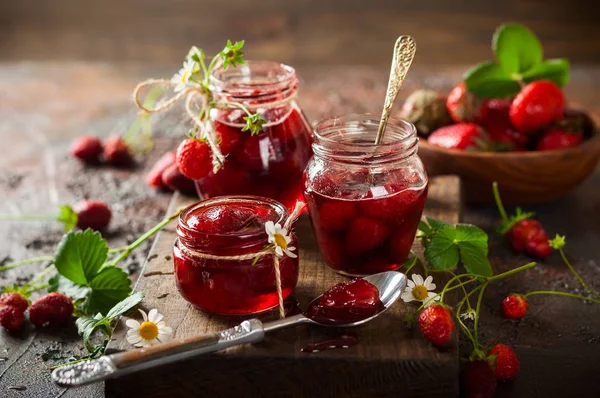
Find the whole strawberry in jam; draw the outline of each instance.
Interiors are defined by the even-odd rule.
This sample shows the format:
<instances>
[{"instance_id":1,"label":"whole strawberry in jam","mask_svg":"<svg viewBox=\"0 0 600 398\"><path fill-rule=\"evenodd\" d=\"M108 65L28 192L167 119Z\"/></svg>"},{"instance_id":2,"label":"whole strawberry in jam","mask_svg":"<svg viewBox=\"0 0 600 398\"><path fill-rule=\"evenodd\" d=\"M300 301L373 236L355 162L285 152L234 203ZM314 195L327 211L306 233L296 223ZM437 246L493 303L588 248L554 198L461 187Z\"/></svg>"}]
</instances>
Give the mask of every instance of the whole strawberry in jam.
<instances>
[{"instance_id":1,"label":"whole strawberry in jam","mask_svg":"<svg viewBox=\"0 0 600 398\"><path fill-rule=\"evenodd\" d=\"M461 386L466 398L493 398L497 384L495 373L487 359L481 359L468 362L465 367L461 375Z\"/></svg>"},{"instance_id":2,"label":"whole strawberry in jam","mask_svg":"<svg viewBox=\"0 0 600 398\"><path fill-rule=\"evenodd\" d=\"M0 307L8 306L16 309L21 312L25 312L29 304L26 298L20 294L16 292L8 292L10 293L5 293L0 296Z\"/></svg>"},{"instance_id":3,"label":"whole strawberry in jam","mask_svg":"<svg viewBox=\"0 0 600 398\"><path fill-rule=\"evenodd\" d=\"M94 230L102 230L106 228L111 220L112 213L106 202L91 200L83 200L73 205L73 209L78 216L77 227L84 229L90 228Z\"/></svg>"},{"instance_id":4,"label":"whole strawberry in jam","mask_svg":"<svg viewBox=\"0 0 600 398\"><path fill-rule=\"evenodd\" d=\"M485 147L486 135L485 131L478 125L471 123L460 123L453 125L443 127L433 132L428 138L428 142L433 145L449 149L460 149L458 150L475 149Z\"/></svg>"},{"instance_id":5,"label":"whole strawberry in jam","mask_svg":"<svg viewBox=\"0 0 600 398\"><path fill-rule=\"evenodd\" d=\"M418 320L420 328L425 338L433 344L436 345L445 345L450 339L455 326L451 312L447 307L439 304L434 304L424 309L419 316Z\"/></svg>"},{"instance_id":6,"label":"whole strawberry in jam","mask_svg":"<svg viewBox=\"0 0 600 398\"><path fill-rule=\"evenodd\" d=\"M489 351L488 356L492 360L492 364L497 380L512 380L516 378L519 370L519 362L515 352L511 347L501 344L497 344Z\"/></svg>"},{"instance_id":7,"label":"whole strawberry in jam","mask_svg":"<svg viewBox=\"0 0 600 398\"><path fill-rule=\"evenodd\" d=\"M0 326L10 331L15 331L21 328L23 324L24 320L24 313L17 308L10 306L4 306L0 308Z\"/></svg>"},{"instance_id":8,"label":"whole strawberry in jam","mask_svg":"<svg viewBox=\"0 0 600 398\"><path fill-rule=\"evenodd\" d=\"M581 144L583 140L583 134L580 132L568 132L561 129L557 129L555 128L543 133L536 145L536 150L554 150L576 146Z\"/></svg>"},{"instance_id":9,"label":"whole strawberry in jam","mask_svg":"<svg viewBox=\"0 0 600 398\"><path fill-rule=\"evenodd\" d=\"M181 173L191 180L197 180L203 178L211 172L212 168L212 156L210 148L208 144L195 138L188 138L181 143L177 149L176 158L178 168Z\"/></svg>"},{"instance_id":10,"label":"whole strawberry in jam","mask_svg":"<svg viewBox=\"0 0 600 398\"><path fill-rule=\"evenodd\" d=\"M390 233L389 227L384 223L379 220L363 216L359 216L353 220L346 231L345 244L346 252L350 254L358 254L363 253L375 248L384 242Z\"/></svg>"},{"instance_id":11,"label":"whole strawberry in jam","mask_svg":"<svg viewBox=\"0 0 600 398\"><path fill-rule=\"evenodd\" d=\"M71 299L67 296L58 292L54 292L46 295L33 302L29 310L29 315L31 323L38 327L46 326L55 327L67 323L70 319L74 308Z\"/></svg>"},{"instance_id":12,"label":"whole strawberry in jam","mask_svg":"<svg viewBox=\"0 0 600 398\"><path fill-rule=\"evenodd\" d=\"M455 123L480 123L485 118L487 111L487 104L488 100L480 98L476 96L468 91L464 82L462 82L452 90L448 96L446 106L451 117Z\"/></svg>"},{"instance_id":13,"label":"whole strawberry in jam","mask_svg":"<svg viewBox=\"0 0 600 398\"><path fill-rule=\"evenodd\" d=\"M518 294L511 294L505 298L502 302L501 307L504 317L511 319L520 319L524 317L527 311L528 307L528 302L526 298L522 295Z\"/></svg>"},{"instance_id":14,"label":"whole strawberry in jam","mask_svg":"<svg viewBox=\"0 0 600 398\"><path fill-rule=\"evenodd\" d=\"M112 165L119 167L124 167L132 165L134 162L133 156L126 142L122 138L118 137L111 137L104 142L104 158L106 162Z\"/></svg>"},{"instance_id":15,"label":"whole strawberry in jam","mask_svg":"<svg viewBox=\"0 0 600 398\"><path fill-rule=\"evenodd\" d=\"M100 156L103 152L103 145L101 141L98 137L85 135L75 140L71 146L70 151L71 155L77 158L86 163L93 164L97 164L100 160Z\"/></svg>"},{"instance_id":16,"label":"whole strawberry in jam","mask_svg":"<svg viewBox=\"0 0 600 398\"><path fill-rule=\"evenodd\" d=\"M536 81L525 86L512 102L509 113L511 123L514 128L523 133L532 133L550 125L553 122L563 116L565 107L565 98L561 89L555 83L548 81Z\"/></svg>"}]
</instances>

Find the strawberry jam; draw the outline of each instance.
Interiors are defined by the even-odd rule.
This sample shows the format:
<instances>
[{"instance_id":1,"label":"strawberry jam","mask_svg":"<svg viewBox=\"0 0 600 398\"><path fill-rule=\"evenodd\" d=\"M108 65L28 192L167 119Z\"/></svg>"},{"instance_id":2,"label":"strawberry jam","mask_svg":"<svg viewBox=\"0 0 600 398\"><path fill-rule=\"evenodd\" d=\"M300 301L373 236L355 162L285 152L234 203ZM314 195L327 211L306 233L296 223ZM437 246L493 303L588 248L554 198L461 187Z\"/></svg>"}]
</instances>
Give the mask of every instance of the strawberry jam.
<instances>
[{"instance_id":1,"label":"strawberry jam","mask_svg":"<svg viewBox=\"0 0 600 398\"><path fill-rule=\"evenodd\" d=\"M406 121L391 119L388 125L383 143L377 146L373 144L379 120L370 119L365 115L347 117L327 119L319 124L315 132L313 148L315 155L306 170L304 180L304 194L309 210L316 239L319 245L324 262L337 272L347 275L359 276L397 269L406 261L412 246L427 196L427 177L422 164L416 153L417 138L414 126Z\"/></svg>"},{"instance_id":2,"label":"strawberry jam","mask_svg":"<svg viewBox=\"0 0 600 398\"><path fill-rule=\"evenodd\" d=\"M233 315L252 314L279 306L272 255L261 256L253 266L254 259L242 260L226 260L205 258L206 255L219 256L234 256L254 253L262 251L268 243L268 236L264 226L267 221L283 224L288 215L287 210L279 203L271 199L246 196L227 196L204 201L190 206L181 213L177 230L178 239L173 250L176 283L180 293L189 302L200 309L211 313ZM279 260L283 298L287 298L292 292L298 282L298 259L285 256ZM298 247L295 235L292 232L290 246Z\"/></svg>"},{"instance_id":3,"label":"strawberry jam","mask_svg":"<svg viewBox=\"0 0 600 398\"><path fill-rule=\"evenodd\" d=\"M266 196L277 200L291 210L302 194L302 173L312 154L311 147L311 129L309 123L294 99L298 88L298 81L294 69L288 66L270 62L256 62L250 61L245 65L215 72L211 80L211 89L216 100L223 102L237 102L243 104L252 112L258 112L266 122L259 133L252 135L250 131L241 131L247 122L243 118L248 114L236 107L212 109L210 116L214 126L221 150L226 157L224 167L215 174L211 172L206 176L196 181L197 190L201 198L209 198L224 195L236 194Z\"/></svg>"},{"instance_id":4,"label":"strawberry jam","mask_svg":"<svg viewBox=\"0 0 600 398\"><path fill-rule=\"evenodd\" d=\"M383 310L384 306L379 297L379 291L374 285L363 279L356 279L351 281L337 284L324 293L320 298L313 301L307 310L305 315L309 318L321 324L336 325L341 325L360 321L372 317Z\"/></svg>"}]
</instances>

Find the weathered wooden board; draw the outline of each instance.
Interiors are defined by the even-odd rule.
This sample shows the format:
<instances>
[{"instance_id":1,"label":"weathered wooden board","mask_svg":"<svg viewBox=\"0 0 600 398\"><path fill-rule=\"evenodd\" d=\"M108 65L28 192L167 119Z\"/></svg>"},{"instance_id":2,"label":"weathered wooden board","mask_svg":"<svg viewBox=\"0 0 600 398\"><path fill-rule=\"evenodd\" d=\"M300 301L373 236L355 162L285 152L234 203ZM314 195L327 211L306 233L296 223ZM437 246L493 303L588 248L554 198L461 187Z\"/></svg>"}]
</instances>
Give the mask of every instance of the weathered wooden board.
<instances>
[{"instance_id":1,"label":"weathered wooden board","mask_svg":"<svg viewBox=\"0 0 600 398\"><path fill-rule=\"evenodd\" d=\"M281 396L383 396L402 391L406 396L421 395L446 397L458 394L458 350L456 337L450 348L442 350L433 347L402 322L408 307L400 301L389 312L366 325L351 331L357 333L360 343L356 346L342 350L332 350L309 354L300 351L309 342L322 340L327 337L340 335L340 330L304 326L269 334L264 343L231 348L225 352L193 359L107 382L106 393L110 396L128 397L137 394L148 397L179 396L236 396L244 395ZM171 252L175 236L172 227L158 237L136 289L147 294L141 306L148 308L159 308L175 331L176 337L185 337L230 327L240 322L243 318L210 315L197 310L181 298L175 285ZM313 237L309 219L305 214L297 223L295 229L300 242L301 269L299 283L294 295L304 309L312 299L334 284L348 279L333 272L322 263L318 249ZM443 177L432 182L425 214L451 222L458 222L460 210L460 192L458 179L454 177ZM116 332L116 349L132 349L123 338L122 322ZM171 205L172 209L191 203L189 199L175 197ZM273 311L259 316L263 320L274 319L277 314Z\"/></svg>"}]
</instances>

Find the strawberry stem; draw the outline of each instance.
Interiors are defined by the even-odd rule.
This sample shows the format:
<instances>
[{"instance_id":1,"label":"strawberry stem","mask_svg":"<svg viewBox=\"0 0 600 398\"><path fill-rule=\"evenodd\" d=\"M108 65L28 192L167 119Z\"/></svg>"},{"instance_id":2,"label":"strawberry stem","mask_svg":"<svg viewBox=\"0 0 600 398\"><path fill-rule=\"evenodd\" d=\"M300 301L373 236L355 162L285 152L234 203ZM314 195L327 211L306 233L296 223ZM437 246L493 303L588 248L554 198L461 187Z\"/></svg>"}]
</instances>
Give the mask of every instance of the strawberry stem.
<instances>
[{"instance_id":1,"label":"strawberry stem","mask_svg":"<svg viewBox=\"0 0 600 398\"><path fill-rule=\"evenodd\" d=\"M575 298L580 299L585 301L589 301L595 303L600 304L600 300L570 293L557 291L535 291L522 295L526 298L530 296L537 295L556 295Z\"/></svg>"},{"instance_id":2,"label":"strawberry stem","mask_svg":"<svg viewBox=\"0 0 600 398\"><path fill-rule=\"evenodd\" d=\"M480 310L482 302L483 294L487 286L489 285L490 281L488 281L484 283L479 287L480 290L476 306L475 313L474 325L474 329L473 336L474 334L475 343L476 343L474 348L477 349L479 348L478 333L478 326L480 315Z\"/></svg>"},{"instance_id":3,"label":"strawberry stem","mask_svg":"<svg viewBox=\"0 0 600 398\"><path fill-rule=\"evenodd\" d=\"M508 222L508 216L501 199L499 191L498 184L495 180L492 185L495 202L502 218L504 222Z\"/></svg>"},{"instance_id":4,"label":"strawberry stem","mask_svg":"<svg viewBox=\"0 0 600 398\"><path fill-rule=\"evenodd\" d=\"M563 260L570 270L581 284L587 291L591 293L598 298L600 298L600 294L599 294L593 289L589 286L588 286L580 275L574 268L568 260L562 248L561 248L559 249L558 249L561 256Z\"/></svg>"},{"instance_id":5,"label":"strawberry stem","mask_svg":"<svg viewBox=\"0 0 600 398\"><path fill-rule=\"evenodd\" d=\"M33 263L49 261L53 261L55 257L51 256L40 256L42 257L37 257L23 260L4 265L5 266L0 266L0 271L4 271L10 269L16 268L22 265Z\"/></svg>"}]
</instances>

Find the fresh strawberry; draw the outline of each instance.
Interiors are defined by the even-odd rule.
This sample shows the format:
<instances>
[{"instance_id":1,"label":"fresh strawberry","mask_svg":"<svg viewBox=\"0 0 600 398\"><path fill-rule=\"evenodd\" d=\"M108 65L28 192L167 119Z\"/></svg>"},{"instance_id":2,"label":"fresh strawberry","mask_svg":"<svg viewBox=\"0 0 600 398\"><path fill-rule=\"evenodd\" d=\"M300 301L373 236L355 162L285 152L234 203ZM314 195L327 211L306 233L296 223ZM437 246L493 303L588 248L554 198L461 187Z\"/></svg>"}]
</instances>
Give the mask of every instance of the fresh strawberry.
<instances>
[{"instance_id":1,"label":"fresh strawberry","mask_svg":"<svg viewBox=\"0 0 600 398\"><path fill-rule=\"evenodd\" d=\"M197 180L203 178L211 172L212 168L212 156L210 148L208 144L193 138L188 138L179 145L176 156L177 165L182 174L192 180Z\"/></svg>"},{"instance_id":2,"label":"fresh strawberry","mask_svg":"<svg viewBox=\"0 0 600 398\"><path fill-rule=\"evenodd\" d=\"M134 161L132 154L129 149L126 143L122 138L118 137L111 137L104 142L104 158L106 162L112 165L119 167L123 167L132 165Z\"/></svg>"},{"instance_id":3,"label":"fresh strawberry","mask_svg":"<svg viewBox=\"0 0 600 398\"><path fill-rule=\"evenodd\" d=\"M375 248L384 242L390 232L389 228L385 224L378 220L363 216L359 216L352 221L346 231L345 240L345 247L348 254L360 254Z\"/></svg>"},{"instance_id":4,"label":"fresh strawberry","mask_svg":"<svg viewBox=\"0 0 600 398\"><path fill-rule=\"evenodd\" d=\"M496 377L490 363L486 360L475 360L467 363L461 377L462 387L465 393L464 396L467 398L493 398L497 384Z\"/></svg>"},{"instance_id":5,"label":"fresh strawberry","mask_svg":"<svg viewBox=\"0 0 600 398\"><path fill-rule=\"evenodd\" d=\"M419 89L410 94L404 103L399 115L402 118L414 124L419 134L423 136L427 136L433 131L441 127L446 126L452 123L451 119L446 106L447 96L432 90L424 89Z\"/></svg>"},{"instance_id":6,"label":"fresh strawberry","mask_svg":"<svg viewBox=\"0 0 600 398\"><path fill-rule=\"evenodd\" d=\"M452 119L457 123L465 123L470 122L475 123L479 123L485 118L487 111L487 104L488 100L479 98L468 91L464 82L462 82L452 90L448 96L446 104L447 109Z\"/></svg>"},{"instance_id":7,"label":"fresh strawberry","mask_svg":"<svg viewBox=\"0 0 600 398\"><path fill-rule=\"evenodd\" d=\"M533 133L549 125L556 120L563 116L565 107L565 98L560 88L555 84L549 81L535 81L524 87L521 91L514 99L511 105L509 114L511 123L518 131L525 133Z\"/></svg>"},{"instance_id":8,"label":"fresh strawberry","mask_svg":"<svg viewBox=\"0 0 600 398\"><path fill-rule=\"evenodd\" d=\"M583 140L583 134L580 132L571 133L560 129L551 129L543 134L537 143L536 150L552 150L566 148L576 146L581 144Z\"/></svg>"},{"instance_id":9,"label":"fresh strawberry","mask_svg":"<svg viewBox=\"0 0 600 398\"><path fill-rule=\"evenodd\" d=\"M334 200L336 201L326 201L321 205L316 214L319 227L328 231L338 231L347 227L357 215L356 205L351 201Z\"/></svg>"},{"instance_id":10,"label":"fresh strawberry","mask_svg":"<svg viewBox=\"0 0 600 398\"><path fill-rule=\"evenodd\" d=\"M71 299L67 296L58 292L52 292L40 298L32 303L29 310L29 315L31 323L38 327L46 326L54 327L66 323L70 320L74 308Z\"/></svg>"},{"instance_id":11,"label":"fresh strawberry","mask_svg":"<svg viewBox=\"0 0 600 398\"><path fill-rule=\"evenodd\" d=\"M194 181L188 178L180 172L176 164L172 164L163 171L161 178L163 184L170 189L181 193L185 195L192 196L196 194L196 189Z\"/></svg>"},{"instance_id":12,"label":"fresh strawberry","mask_svg":"<svg viewBox=\"0 0 600 398\"><path fill-rule=\"evenodd\" d=\"M504 299L501 306L504 317L511 319L520 319L524 317L527 311L528 307L528 302L526 298L522 295L518 294L511 294Z\"/></svg>"},{"instance_id":13,"label":"fresh strawberry","mask_svg":"<svg viewBox=\"0 0 600 398\"><path fill-rule=\"evenodd\" d=\"M492 360L492 364L497 380L512 380L516 378L519 370L519 362L515 352L511 347L501 344L497 344L489 351L488 356Z\"/></svg>"},{"instance_id":14,"label":"fresh strawberry","mask_svg":"<svg viewBox=\"0 0 600 398\"><path fill-rule=\"evenodd\" d=\"M24 313L17 308L10 306L4 306L0 308L0 325L6 329L10 331L15 331L21 328L23 324L24 320Z\"/></svg>"},{"instance_id":15,"label":"fresh strawberry","mask_svg":"<svg viewBox=\"0 0 600 398\"><path fill-rule=\"evenodd\" d=\"M509 112L511 102L509 100L497 99L492 99L487 104L487 112L485 118L481 121L481 125L489 135L490 140L492 141L494 150L499 151L520 151L527 150L526 144L530 141L531 137L529 135L517 132L510 123Z\"/></svg>"},{"instance_id":16,"label":"fresh strawberry","mask_svg":"<svg viewBox=\"0 0 600 398\"><path fill-rule=\"evenodd\" d=\"M7 306L13 307L17 309L17 310L21 312L25 312L25 311L29 305L27 299L20 294L15 292L11 292L9 293L4 293L0 298L0 307Z\"/></svg>"},{"instance_id":17,"label":"fresh strawberry","mask_svg":"<svg viewBox=\"0 0 600 398\"><path fill-rule=\"evenodd\" d=\"M519 252L525 252L535 257L543 259L549 256L552 250L550 246L548 237L540 222L536 220L528 218L518 222L508 231L508 238L514 251Z\"/></svg>"},{"instance_id":18,"label":"fresh strawberry","mask_svg":"<svg viewBox=\"0 0 600 398\"><path fill-rule=\"evenodd\" d=\"M73 209L78 216L77 227L84 229L90 228L94 230L101 230L107 227L111 219L112 214L110 209L106 203L101 201L87 200L83 200L73 205Z\"/></svg>"},{"instance_id":19,"label":"fresh strawberry","mask_svg":"<svg viewBox=\"0 0 600 398\"><path fill-rule=\"evenodd\" d=\"M77 158L86 163L93 164L97 164L100 160L100 156L103 151L103 146L101 141L98 137L92 136L82 136L75 140L71 146L70 151L71 155Z\"/></svg>"},{"instance_id":20,"label":"fresh strawberry","mask_svg":"<svg viewBox=\"0 0 600 398\"><path fill-rule=\"evenodd\" d=\"M162 176L166 169L168 168L176 162L176 157L175 152L167 152L155 163L148 174L146 178L146 182L148 186L156 188L164 188L165 186L163 181Z\"/></svg>"},{"instance_id":21,"label":"fresh strawberry","mask_svg":"<svg viewBox=\"0 0 600 398\"><path fill-rule=\"evenodd\" d=\"M486 133L480 126L470 123L460 123L453 125L443 127L435 131L429 136L428 141L430 144L441 147L451 149L458 149L460 150L481 148L486 139Z\"/></svg>"},{"instance_id":22,"label":"fresh strawberry","mask_svg":"<svg viewBox=\"0 0 600 398\"><path fill-rule=\"evenodd\" d=\"M450 310L445 306L437 304L433 304L422 311L418 318L420 327L424 337L434 345L445 345L450 339L455 326Z\"/></svg>"}]
</instances>

